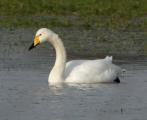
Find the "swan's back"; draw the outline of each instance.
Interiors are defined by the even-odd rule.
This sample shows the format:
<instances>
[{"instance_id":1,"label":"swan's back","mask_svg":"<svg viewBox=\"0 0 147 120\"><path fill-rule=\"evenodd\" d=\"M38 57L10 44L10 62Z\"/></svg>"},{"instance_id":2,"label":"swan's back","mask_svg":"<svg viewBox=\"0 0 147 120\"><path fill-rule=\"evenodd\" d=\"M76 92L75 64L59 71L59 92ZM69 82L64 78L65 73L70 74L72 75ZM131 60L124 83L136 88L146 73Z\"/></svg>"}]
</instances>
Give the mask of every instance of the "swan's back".
<instances>
[{"instance_id":1,"label":"swan's back","mask_svg":"<svg viewBox=\"0 0 147 120\"><path fill-rule=\"evenodd\" d=\"M107 82L111 82L115 80L117 78L121 71L121 69L117 66L113 64L112 63L112 57L106 57L105 59L91 60L74 60L70 61L66 64L65 73L65 80L66 82L75 83L90 83Z\"/></svg>"}]
</instances>

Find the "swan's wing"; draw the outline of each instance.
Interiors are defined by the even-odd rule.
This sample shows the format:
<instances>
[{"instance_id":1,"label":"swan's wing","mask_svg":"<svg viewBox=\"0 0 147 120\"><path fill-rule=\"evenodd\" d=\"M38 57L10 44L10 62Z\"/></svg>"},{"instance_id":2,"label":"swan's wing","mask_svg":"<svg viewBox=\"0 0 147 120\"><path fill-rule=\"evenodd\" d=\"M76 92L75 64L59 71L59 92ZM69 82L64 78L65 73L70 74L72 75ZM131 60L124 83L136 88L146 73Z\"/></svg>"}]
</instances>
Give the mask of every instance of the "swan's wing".
<instances>
[{"instance_id":1,"label":"swan's wing","mask_svg":"<svg viewBox=\"0 0 147 120\"><path fill-rule=\"evenodd\" d=\"M106 61L110 63L112 63L113 57L111 56L107 56L103 59Z\"/></svg>"},{"instance_id":2,"label":"swan's wing","mask_svg":"<svg viewBox=\"0 0 147 120\"><path fill-rule=\"evenodd\" d=\"M66 64L65 73L65 75L66 81L71 82L84 83L84 82L88 83L93 82L100 82L111 81L115 79L118 75L119 74L121 69L117 66L111 63L112 62L112 58L108 57L104 58L106 59L92 60L75 60L71 61Z\"/></svg>"},{"instance_id":3,"label":"swan's wing","mask_svg":"<svg viewBox=\"0 0 147 120\"><path fill-rule=\"evenodd\" d=\"M65 79L73 70L74 69L79 66L81 66L81 64L82 64L88 61L89 60L74 60L67 62L65 68Z\"/></svg>"}]
</instances>

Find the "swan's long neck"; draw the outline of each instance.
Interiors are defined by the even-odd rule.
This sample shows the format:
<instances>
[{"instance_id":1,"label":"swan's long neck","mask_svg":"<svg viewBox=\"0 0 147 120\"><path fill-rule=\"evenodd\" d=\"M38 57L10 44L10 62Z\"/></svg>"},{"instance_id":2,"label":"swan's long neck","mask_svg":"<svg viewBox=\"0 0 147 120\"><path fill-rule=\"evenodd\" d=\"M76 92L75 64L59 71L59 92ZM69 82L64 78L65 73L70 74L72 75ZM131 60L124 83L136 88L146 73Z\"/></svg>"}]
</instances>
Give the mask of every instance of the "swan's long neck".
<instances>
[{"instance_id":1,"label":"swan's long neck","mask_svg":"<svg viewBox=\"0 0 147 120\"><path fill-rule=\"evenodd\" d=\"M63 82L64 71L66 62L66 53L62 40L58 37L59 36L55 34L52 38L52 40L50 41L54 48L55 48L56 54L56 60L54 66L49 75L49 79L48 80L50 84L58 83Z\"/></svg>"}]
</instances>

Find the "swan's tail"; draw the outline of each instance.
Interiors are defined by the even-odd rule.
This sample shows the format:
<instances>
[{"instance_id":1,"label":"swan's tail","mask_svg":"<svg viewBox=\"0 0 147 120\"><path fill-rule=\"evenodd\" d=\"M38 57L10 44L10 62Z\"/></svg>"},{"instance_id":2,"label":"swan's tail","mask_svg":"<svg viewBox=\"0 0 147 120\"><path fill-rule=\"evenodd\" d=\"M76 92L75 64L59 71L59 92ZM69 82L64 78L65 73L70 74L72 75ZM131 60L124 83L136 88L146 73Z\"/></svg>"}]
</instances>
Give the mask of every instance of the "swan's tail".
<instances>
[{"instance_id":1,"label":"swan's tail","mask_svg":"<svg viewBox=\"0 0 147 120\"><path fill-rule=\"evenodd\" d=\"M126 71L127 73L126 69L123 69L118 66L115 65L113 66L117 74L117 77L114 81L118 83L120 82L119 77L122 79L127 79L125 78L126 74ZM110 63L112 63L113 57L111 56L107 56L103 59L106 61Z\"/></svg>"}]
</instances>

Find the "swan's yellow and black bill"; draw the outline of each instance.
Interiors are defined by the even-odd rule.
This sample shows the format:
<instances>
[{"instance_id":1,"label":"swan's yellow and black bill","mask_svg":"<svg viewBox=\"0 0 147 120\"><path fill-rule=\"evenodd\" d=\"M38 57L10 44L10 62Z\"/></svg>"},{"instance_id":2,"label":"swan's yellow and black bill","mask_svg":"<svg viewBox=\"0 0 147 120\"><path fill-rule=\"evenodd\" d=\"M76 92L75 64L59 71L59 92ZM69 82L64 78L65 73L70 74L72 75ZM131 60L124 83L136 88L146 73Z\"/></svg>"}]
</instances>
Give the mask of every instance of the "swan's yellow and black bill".
<instances>
[{"instance_id":1,"label":"swan's yellow and black bill","mask_svg":"<svg viewBox=\"0 0 147 120\"><path fill-rule=\"evenodd\" d=\"M38 45L40 44L39 36L36 36L33 43L31 45L28 50L30 51L30 50L34 48Z\"/></svg>"}]
</instances>

